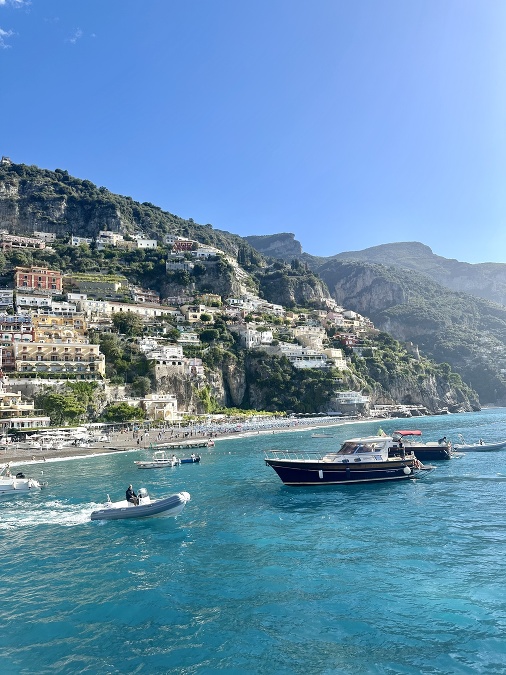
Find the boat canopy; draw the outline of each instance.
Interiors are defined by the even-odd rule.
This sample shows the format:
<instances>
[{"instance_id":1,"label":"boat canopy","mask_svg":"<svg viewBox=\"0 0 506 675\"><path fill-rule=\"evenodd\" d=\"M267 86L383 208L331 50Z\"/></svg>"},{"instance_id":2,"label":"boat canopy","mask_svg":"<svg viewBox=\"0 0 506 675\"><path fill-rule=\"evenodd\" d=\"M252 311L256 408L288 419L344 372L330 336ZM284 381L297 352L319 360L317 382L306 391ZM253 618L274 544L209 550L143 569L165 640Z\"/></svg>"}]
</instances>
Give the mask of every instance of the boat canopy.
<instances>
[{"instance_id":1,"label":"boat canopy","mask_svg":"<svg viewBox=\"0 0 506 675\"><path fill-rule=\"evenodd\" d=\"M421 436L422 434L423 433L419 430L401 430L397 431L394 431L394 434L400 435L405 436L403 435L408 435Z\"/></svg>"},{"instance_id":2,"label":"boat canopy","mask_svg":"<svg viewBox=\"0 0 506 675\"><path fill-rule=\"evenodd\" d=\"M380 452L388 446L391 441L391 437L370 437L372 438L354 439L345 440L339 450L333 454L344 455Z\"/></svg>"}]
</instances>

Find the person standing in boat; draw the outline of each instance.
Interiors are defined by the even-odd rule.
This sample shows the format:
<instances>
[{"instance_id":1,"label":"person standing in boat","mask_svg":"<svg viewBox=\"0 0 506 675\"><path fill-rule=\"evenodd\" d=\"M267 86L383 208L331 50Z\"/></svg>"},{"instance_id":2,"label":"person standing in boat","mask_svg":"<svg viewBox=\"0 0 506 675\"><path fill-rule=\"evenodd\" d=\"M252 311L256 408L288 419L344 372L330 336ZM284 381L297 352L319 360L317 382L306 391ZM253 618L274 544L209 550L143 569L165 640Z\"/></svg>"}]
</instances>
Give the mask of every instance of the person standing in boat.
<instances>
[{"instance_id":1,"label":"person standing in boat","mask_svg":"<svg viewBox=\"0 0 506 675\"><path fill-rule=\"evenodd\" d=\"M126 498L127 502L133 503L134 505L138 505L139 501L137 496L133 489L133 485L132 487L131 483L126 491Z\"/></svg>"}]
</instances>

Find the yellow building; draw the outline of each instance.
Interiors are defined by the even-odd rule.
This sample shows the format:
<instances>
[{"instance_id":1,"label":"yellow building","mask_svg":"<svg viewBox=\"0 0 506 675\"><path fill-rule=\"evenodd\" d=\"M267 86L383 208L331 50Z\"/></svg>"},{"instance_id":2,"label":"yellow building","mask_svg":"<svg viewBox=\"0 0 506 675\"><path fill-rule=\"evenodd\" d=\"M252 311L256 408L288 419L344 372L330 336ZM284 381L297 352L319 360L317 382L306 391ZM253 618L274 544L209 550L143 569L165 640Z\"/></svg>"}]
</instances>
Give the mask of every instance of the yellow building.
<instances>
[{"instance_id":1,"label":"yellow building","mask_svg":"<svg viewBox=\"0 0 506 675\"><path fill-rule=\"evenodd\" d=\"M62 376L74 375L79 379L99 379L105 375L105 356L99 352L99 346L80 342L66 342L62 343L48 342L34 342L25 344L15 343L14 348L15 368L16 372L47 374L58 374Z\"/></svg>"},{"instance_id":2,"label":"yellow building","mask_svg":"<svg viewBox=\"0 0 506 675\"><path fill-rule=\"evenodd\" d=\"M86 341L85 335L87 326L83 315L67 316L41 315L36 315L32 318L34 337L34 342L73 342L80 343Z\"/></svg>"}]
</instances>

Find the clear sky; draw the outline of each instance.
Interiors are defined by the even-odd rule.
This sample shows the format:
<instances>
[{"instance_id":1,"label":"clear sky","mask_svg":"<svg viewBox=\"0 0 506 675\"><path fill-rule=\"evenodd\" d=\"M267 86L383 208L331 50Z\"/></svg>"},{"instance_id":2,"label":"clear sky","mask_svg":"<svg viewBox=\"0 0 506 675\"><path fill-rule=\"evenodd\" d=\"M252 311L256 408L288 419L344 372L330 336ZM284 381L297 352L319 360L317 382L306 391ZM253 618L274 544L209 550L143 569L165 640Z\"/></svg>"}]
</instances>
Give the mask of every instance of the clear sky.
<instances>
[{"instance_id":1,"label":"clear sky","mask_svg":"<svg viewBox=\"0 0 506 675\"><path fill-rule=\"evenodd\" d=\"M422 241L440 255L469 262L506 261L506 2L499 0L111 0L0 0L0 152L15 162L68 170L71 174L140 201L148 201L185 218L242 235L293 232L307 252L322 256L397 241Z\"/></svg>"}]
</instances>

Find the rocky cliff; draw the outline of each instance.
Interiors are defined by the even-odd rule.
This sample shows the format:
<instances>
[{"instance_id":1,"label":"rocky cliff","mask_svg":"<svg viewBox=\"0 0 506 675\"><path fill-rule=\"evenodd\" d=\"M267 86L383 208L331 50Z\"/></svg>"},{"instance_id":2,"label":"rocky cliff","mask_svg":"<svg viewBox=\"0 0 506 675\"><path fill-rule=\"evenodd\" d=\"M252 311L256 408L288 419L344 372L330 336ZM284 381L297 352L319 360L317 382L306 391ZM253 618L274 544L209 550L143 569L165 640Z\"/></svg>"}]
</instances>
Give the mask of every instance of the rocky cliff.
<instances>
[{"instance_id":1,"label":"rocky cliff","mask_svg":"<svg viewBox=\"0 0 506 675\"><path fill-rule=\"evenodd\" d=\"M301 255L302 253L302 247L299 241L295 240L294 234L290 233L279 233L281 234L257 236L248 236L244 238L251 246L264 255L283 259L288 261Z\"/></svg>"},{"instance_id":2,"label":"rocky cliff","mask_svg":"<svg viewBox=\"0 0 506 675\"><path fill-rule=\"evenodd\" d=\"M421 353L439 363L448 362L478 394L483 404L506 404L506 383L501 372L506 366L506 308L472 296L453 292L413 271L376 264L344 260L333 260L320 267L320 274L327 284L332 294L341 304L371 318L376 326L401 341L410 341L419 346Z\"/></svg>"}]
</instances>

